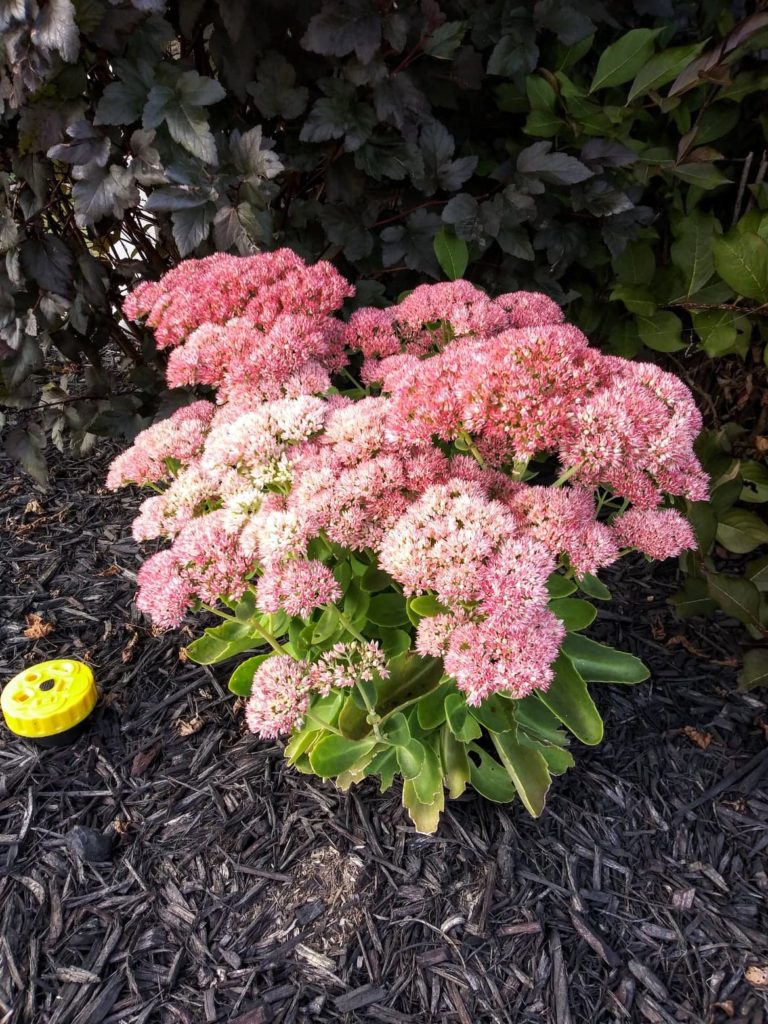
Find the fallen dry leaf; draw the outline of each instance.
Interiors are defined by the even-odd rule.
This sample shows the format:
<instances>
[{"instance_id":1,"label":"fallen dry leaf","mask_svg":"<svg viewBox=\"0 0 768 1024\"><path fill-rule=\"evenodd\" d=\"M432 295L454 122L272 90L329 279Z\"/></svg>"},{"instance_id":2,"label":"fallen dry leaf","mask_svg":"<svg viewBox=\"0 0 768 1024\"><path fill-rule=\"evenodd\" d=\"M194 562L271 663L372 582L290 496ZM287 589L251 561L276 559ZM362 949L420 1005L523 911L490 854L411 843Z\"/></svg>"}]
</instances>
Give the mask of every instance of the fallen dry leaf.
<instances>
[{"instance_id":1,"label":"fallen dry leaf","mask_svg":"<svg viewBox=\"0 0 768 1024\"><path fill-rule=\"evenodd\" d=\"M763 988L768 987L768 966L764 965L751 965L745 971L745 978L748 983L756 987Z\"/></svg>"},{"instance_id":2,"label":"fallen dry leaf","mask_svg":"<svg viewBox=\"0 0 768 1024\"><path fill-rule=\"evenodd\" d=\"M134 756L131 766L131 776L135 777L143 773L151 764L155 759L162 748L162 742L158 741Z\"/></svg>"},{"instance_id":3,"label":"fallen dry leaf","mask_svg":"<svg viewBox=\"0 0 768 1024\"><path fill-rule=\"evenodd\" d=\"M43 508L35 498L27 503L24 509L24 514L31 514L29 513L39 514L43 512Z\"/></svg>"},{"instance_id":4,"label":"fallen dry leaf","mask_svg":"<svg viewBox=\"0 0 768 1024\"><path fill-rule=\"evenodd\" d=\"M201 730L204 724L203 720L200 716L196 716L189 720L180 720L177 724L177 729L180 736L186 737L194 734Z\"/></svg>"},{"instance_id":5,"label":"fallen dry leaf","mask_svg":"<svg viewBox=\"0 0 768 1024\"><path fill-rule=\"evenodd\" d=\"M139 639L139 634L137 630L134 630L128 642L121 652L121 659L124 664L128 664L133 659L134 651Z\"/></svg>"},{"instance_id":6,"label":"fallen dry leaf","mask_svg":"<svg viewBox=\"0 0 768 1024\"><path fill-rule=\"evenodd\" d=\"M701 749L706 750L712 742L712 734L699 730L692 726L686 726L681 730L687 737Z\"/></svg>"},{"instance_id":7,"label":"fallen dry leaf","mask_svg":"<svg viewBox=\"0 0 768 1024\"><path fill-rule=\"evenodd\" d=\"M183 663L189 662L189 656L186 647L180 647L178 654L179 660Z\"/></svg>"},{"instance_id":8,"label":"fallen dry leaf","mask_svg":"<svg viewBox=\"0 0 768 1024\"><path fill-rule=\"evenodd\" d=\"M40 614L35 612L31 612L26 615L27 628L23 632L26 637L33 639L41 639L53 632L54 628L53 624L46 622Z\"/></svg>"}]
</instances>

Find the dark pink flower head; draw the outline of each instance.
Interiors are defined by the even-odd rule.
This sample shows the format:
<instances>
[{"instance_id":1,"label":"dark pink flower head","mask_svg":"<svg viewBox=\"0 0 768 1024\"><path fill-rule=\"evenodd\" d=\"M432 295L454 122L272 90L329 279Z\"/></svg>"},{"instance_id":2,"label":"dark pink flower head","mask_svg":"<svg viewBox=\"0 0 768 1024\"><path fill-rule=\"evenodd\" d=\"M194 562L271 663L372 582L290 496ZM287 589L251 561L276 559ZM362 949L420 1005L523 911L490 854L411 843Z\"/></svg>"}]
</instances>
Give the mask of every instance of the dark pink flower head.
<instances>
[{"instance_id":1,"label":"dark pink flower head","mask_svg":"<svg viewBox=\"0 0 768 1024\"><path fill-rule=\"evenodd\" d=\"M237 257L221 253L199 260L186 260L157 282L141 284L126 300L123 311L131 319L146 317L149 325L155 328L157 345L161 348L180 344L197 328L204 324L222 324L235 317L243 317L260 330L268 330L281 314L327 315L339 309L345 299L354 294L354 289L329 263L321 261L309 267L290 249L279 250L248 257Z\"/></svg>"},{"instance_id":2,"label":"dark pink flower head","mask_svg":"<svg viewBox=\"0 0 768 1024\"><path fill-rule=\"evenodd\" d=\"M525 697L535 689L546 690L553 679L552 664L565 637L565 630L561 621L546 607L538 607L535 614L519 620L505 615L492 615L480 622L460 625L451 634L444 660L445 672L456 680L458 687L467 695L468 704L477 705L494 692L502 691L518 698Z\"/></svg>"},{"instance_id":3,"label":"dark pink flower head","mask_svg":"<svg viewBox=\"0 0 768 1024\"><path fill-rule=\"evenodd\" d=\"M239 599L245 591L247 582L255 567L255 550L241 543L240 533L243 520L224 509L219 509L191 520L178 534L171 549L179 567L179 573L188 582L190 589L206 603L214 604L223 596Z\"/></svg>"},{"instance_id":4,"label":"dark pink flower head","mask_svg":"<svg viewBox=\"0 0 768 1024\"><path fill-rule=\"evenodd\" d=\"M539 327L545 325L563 323L563 310L550 298L542 293L519 291L500 295L494 300L496 305L506 313L507 319L505 326L513 328L528 327Z\"/></svg>"},{"instance_id":5,"label":"dark pink flower head","mask_svg":"<svg viewBox=\"0 0 768 1024\"><path fill-rule=\"evenodd\" d=\"M572 431L561 440L560 455L564 466L575 470L576 479L587 485L607 485L616 493L642 508L654 508L661 502L664 492L704 501L708 495L708 480L695 455L693 445L701 426L701 418L688 389L672 375L646 364L633 364L615 357L603 357L603 362L612 374L610 381L573 410Z\"/></svg>"},{"instance_id":6,"label":"dark pink flower head","mask_svg":"<svg viewBox=\"0 0 768 1024\"><path fill-rule=\"evenodd\" d=\"M405 350L418 355L426 355L441 349L454 338L470 336L486 336L497 332L505 326L507 318L503 309L495 304L487 295L465 280L419 286L391 310L396 332L402 340Z\"/></svg>"},{"instance_id":7,"label":"dark pink flower head","mask_svg":"<svg viewBox=\"0 0 768 1024\"><path fill-rule=\"evenodd\" d=\"M612 528L618 542L622 547L634 548L653 559L662 560L679 555L685 550L695 549L697 545L690 523L675 509L630 509L613 521Z\"/></svg>"},{"instance_id":8,"label":"dark pink flower head","mask_svg":"<svg viewBox=\"0 0 768 1024\"><path fill-rule=\"evenodd\" d=\"M137 608L149 617L156 626L162 629L177 627L194 600L194 591L188 580L183 577L179 570L179 564L173 550L163 550L151 556L141 567L137 575L137 583L138 589L136 599Z\"/></svg>"},{"instance_id":9,"label":"dark pink flower head","mask_svg":"<svg viewBox=\"0 0 768 1024\"><path fill-rule=\"evenodd\" d=\"M521 485L509 494L506 500L513 513L520 517L525 530L556 557L565 554L578 574L592 573L614 562L620 556L615 539L609 527L597 521L594 495L590 489L575 487L556 488L539 486Z\"/></svg>"}]
</instances>

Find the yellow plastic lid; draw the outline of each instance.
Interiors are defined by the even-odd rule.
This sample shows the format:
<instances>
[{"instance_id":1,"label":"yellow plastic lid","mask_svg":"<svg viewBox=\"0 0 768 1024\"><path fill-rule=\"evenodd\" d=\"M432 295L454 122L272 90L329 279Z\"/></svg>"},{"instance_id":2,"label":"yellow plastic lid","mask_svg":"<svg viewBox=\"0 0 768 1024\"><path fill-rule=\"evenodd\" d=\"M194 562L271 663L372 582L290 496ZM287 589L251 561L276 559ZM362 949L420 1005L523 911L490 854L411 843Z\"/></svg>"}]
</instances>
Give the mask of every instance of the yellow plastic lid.
<instances>
[{"instance_id":1,"label":"yellow plastic lid","mask_svg":"<svg viewBox=\"0 0 768 1024\"><path fill-rule=\"evenodd\" d=\"M56 735L75 727L91 713L98 699L98 695L92 670L82 662L65 659L44 662L31 666L11 679L4 687L0 696L0 705L8 728L18 735L31 738L44 738Z\"/></svg>"}]
</instances>

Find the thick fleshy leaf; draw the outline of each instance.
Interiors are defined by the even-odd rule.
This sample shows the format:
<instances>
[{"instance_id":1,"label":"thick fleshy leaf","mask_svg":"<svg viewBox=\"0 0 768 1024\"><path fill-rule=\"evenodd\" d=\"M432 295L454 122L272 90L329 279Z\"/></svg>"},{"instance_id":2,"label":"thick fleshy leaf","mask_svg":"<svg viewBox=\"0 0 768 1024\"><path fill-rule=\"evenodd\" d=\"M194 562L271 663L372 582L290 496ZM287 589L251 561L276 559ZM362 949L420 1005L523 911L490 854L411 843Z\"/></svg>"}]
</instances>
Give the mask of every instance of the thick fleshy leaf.
<instances>
[{"instance_id":1,"label":"thick fleshy leaf","mask_svg":"<svg viewBox=\"0 0 768 1024\"><path fill-rule=\"evenodd\" d=\"M426 748L418 739L410 739L406 745L396 747L396 756L399 768L404 779L411 780L418 776L424 764L426 755Z\"/></svg>"},{"instance_id":2,"label":"thick fleshy leaf","mask_svg":"<svg viewBox=\"0 0 768 1024\"><path fill-rule=\"evenodd\" d=\"M516 797L516 789L506 769L493 757L481 747L473 743L467 747L468 757L470 768L470 780L473 788L485 798L496 803L508 803Z\"/></svg>"},{"instance_id":3,"label":"thick fleshy leaf","mask_svg":"<svg viewBox=\"0 0 768 1024\"><path fill-rule=\"evenodd\" d=\"M266 654L258 655L243 662L235 669L230 678L228 685L229 690L239 696L248 697L251 692L254 674L260 665L269 658L273 654Z\"/></svg>"},{"instance_id":4,"label":"thick fleshy leaf","mask_svg":"<svg viewBox=\"0 0 768 1024\"><path fill-rule=\"evenodd\" d=\"M516 724L514 712L516 702L497 693L487 698L477 706L467 706L470 714L482 725L491 732L496 733L515 732Z\"/></svg>"},{"instance_id":5,"label":"thick fleshy leaf","mask_svg":"<svg viewBox=\"0 0 768 1024\"><path fill-rule=\"evenodd\" d=\"M458 741L446 723L440 731L440 750L444 779L451 799L456 799L461 796L470 780L471 772L465 744Z\"/></svg>"},{"instance_id":6,"label":"thick fleshy leaf","mask_svg":"<svg viewBox=\"0 0 768 1024\"><path fill-rule=\"evenodd\" d=\"M378 742L373 738L352 741L331 733L324 736L312 750L309 757L310 763L313 771L323 778L331 778L351 768L366 754L372 751Z\"/></svg>"},{"instance_id":7,"label":"thick fleshy leaf","mask_svg":"<svg viewBox=\"0 0 768 1024\"><path fill-rule=\"evenodd\" d=\"M470 713L463 695L453 691L445 697L444 706L446 720L449 728L458 741L465 743L478 739L482 734L482 730L475 717Z\"/></svg>"},{"instance_id":8,"label":"thick fleshy leaf","mask_svg":"<svg viewBox=\"0 0 768 1024\"><path fill-rule=\"evenodd\" d=\"M588 596L596 600L608 601L611 600L611 592L599 578L591 574L587 573L582 576L578 583L579 589Z\"/></svg>"},{"instance_id":9,"label":"thick fleshy leaf","mask_svg":"<svg viewBox=\"0 0 768 1024\"><path fill-rule=\"evenodd\" d=\"M409 623L405 600L400 594L385 593L387 594L377 594L371 597L368 612L368 617L370 621L378 625L388 627L394 627Z\"/></svg>"},{"instance_id":10,"label":"thick fleshy leaf","mask_svg":"<svg viewBox=\"0 0 768 1024\"><path fill-rule=\"evenodd\" d=\"M603 721L589 693L585 682L570 659L561 654L554 663L554 678L546 691L536 691L537 697L578 739L587 744L594 745L600 743L603 737Z\"/></svg>"},{"instance_id":11,"label":"thick fleshy leaf","mask_svg":"<svg viewBox=\"0 0 768 1024\"><path fill-rule=\"evenodd\" d=\"M573 663L576 669L587 682L607 682L631 685L643 682L651 674L642 661L632 655L617 650L577 634L569 634L563 644L562 651Z\"/></svg>"},{"instance_id":12,"label":"thick fleshy leaf","mask_svg":"<svg viewBox=\"0 0 768 1024\"><path fill-rule=\"evenodd\" d=\"M402 798L403 805L407 809L417 831L424 834L431 834L435 832L439 824L440 817L445 805L444 793L442 785L430 803L424 804L418 798L413 780L404 780Z\"/></svg>"},{"instance_id":13,"label":"thick fleshy leaf","mask_svg":"<svg viewBox=\"0 0 768 1024\"><path fill-rule=\"evenodd\" d=\"M512 733L492 733L492 739L502 764L507 771L522 802L532 816L537 818L542 813L551 782L551 778L546 761L540 752L520 744Z\"/></svg>"}]
</instances>

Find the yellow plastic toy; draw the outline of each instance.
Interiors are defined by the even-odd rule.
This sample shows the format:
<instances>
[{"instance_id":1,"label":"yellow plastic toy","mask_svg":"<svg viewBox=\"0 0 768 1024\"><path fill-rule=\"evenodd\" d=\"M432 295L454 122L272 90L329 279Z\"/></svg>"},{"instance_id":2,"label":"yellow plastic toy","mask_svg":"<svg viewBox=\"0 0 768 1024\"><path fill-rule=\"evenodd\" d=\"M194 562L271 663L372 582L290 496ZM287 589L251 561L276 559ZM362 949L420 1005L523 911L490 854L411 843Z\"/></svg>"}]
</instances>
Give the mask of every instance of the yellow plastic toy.
<instances>
[{"instance_id":1,"label":"yellow plastic toy","mask_svg":"<svg viewBox=\"0 0 768 1024\"><path fill-rule=\"evenodd\" d=\"M93 672L85 663L68 659L59 659L33 665L14 677L5 685L0 696L0 705L8 728L16 734L47 746L57 745L68 742L78 735L85 720L93 710L98 698Z\"/></svg>"}]
</instances>

